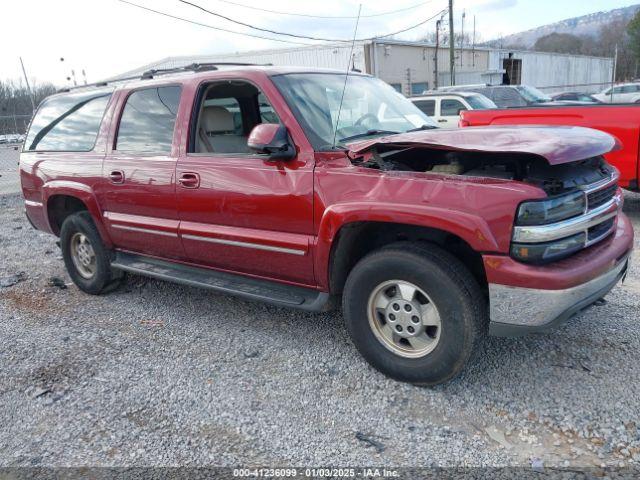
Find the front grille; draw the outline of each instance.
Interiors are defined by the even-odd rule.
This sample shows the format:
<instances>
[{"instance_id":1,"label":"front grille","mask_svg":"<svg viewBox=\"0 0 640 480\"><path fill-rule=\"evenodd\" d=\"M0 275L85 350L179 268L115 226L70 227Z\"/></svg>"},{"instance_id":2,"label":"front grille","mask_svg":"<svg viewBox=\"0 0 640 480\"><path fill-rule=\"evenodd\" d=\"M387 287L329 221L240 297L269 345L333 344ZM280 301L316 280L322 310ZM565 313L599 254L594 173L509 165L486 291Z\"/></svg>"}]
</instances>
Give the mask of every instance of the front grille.
<instances>
[{"instance_id":1,"label":"front grille","mask_svg":"<svg viewBox=\"0 0 640 480\"><path fill-rule=\"evenodd\" d=\"M608 234L612 229L614 224L615 218L611 218L603 222L588 229L588 233L587 238L588 243L596 241L602 238Z\"/></svg>"},{"instance_id":2,"label":"front grille","mask_svg":"<svg viewBox=\"0 0 640 480\"><path fill-rule=\"evenodd\" d=\"M588 209L591 210L605 204L613 198L618 188L617 183L609 186L602 189L598 190L592 192L587 195Z\"/></svg>"}]
</instances>

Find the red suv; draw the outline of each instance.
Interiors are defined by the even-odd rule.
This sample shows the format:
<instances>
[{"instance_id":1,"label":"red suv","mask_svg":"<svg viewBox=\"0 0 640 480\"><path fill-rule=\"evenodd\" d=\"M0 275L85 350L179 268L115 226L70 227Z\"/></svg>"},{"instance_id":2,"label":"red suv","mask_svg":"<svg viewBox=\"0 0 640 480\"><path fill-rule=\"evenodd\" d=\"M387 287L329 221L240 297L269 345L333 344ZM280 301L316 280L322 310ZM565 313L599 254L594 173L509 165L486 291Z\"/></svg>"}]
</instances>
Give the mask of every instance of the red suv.
<instances>
[{"instance_id":1,"label":"red suv","mask_svg":"<svg viewBox=\"0 0 640 480\"><path fill-rule=\"evenodd\" d=\"M576 127L494 127L441 131L410 102L387 85L371 76L320 70L201 64L173 71L151 71L136 79L73 89L45 99L35 115L21 155L20 169L27 214L34 227L59 236L66 267L75 284L86 293L101 294L118 286L125 271L311 311L327 310L340 299L348 329L355 346L375 368L394 378L418 384L435 384L455 377L485 334L512 335L545 329L583 309L606 294L625 273L634 235L622 210L617 171L601 157L619 146L607 133Z\"/></svg>"}]
</instances>

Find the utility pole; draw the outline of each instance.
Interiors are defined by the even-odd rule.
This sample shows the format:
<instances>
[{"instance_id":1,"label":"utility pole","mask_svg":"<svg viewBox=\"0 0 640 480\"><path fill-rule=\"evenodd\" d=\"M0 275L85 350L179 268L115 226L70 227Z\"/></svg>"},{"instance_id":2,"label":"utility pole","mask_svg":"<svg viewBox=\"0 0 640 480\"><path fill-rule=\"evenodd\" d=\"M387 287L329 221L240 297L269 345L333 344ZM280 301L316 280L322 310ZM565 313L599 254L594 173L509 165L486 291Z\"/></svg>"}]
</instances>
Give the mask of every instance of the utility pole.
<instances>
[{"instance_id":1,"label":"utility pole","mask_svg":"<svg viewBox=\"0 0 640 480\"><path fill-rule=\"evenodd\" d=\"M613 102L613 98L614 94L613 93L614 89L613 88L615 84L616 79L616 75L618 56L618 46L616 43L615 50L614 61L613 66L612 79L611 98L611 102Z\"/></svg>"},{"instance_id":2,"label":"utility pole","mask_svg":"<svg viewBox=\"0 0 640 480\"><path fill-rule=\"evenodd\" d=\"M476 34L476 17L474 14L473 21L473 30L472 49L472 64L474 68L475 66L475 54Z\"/></svg>"},{"instance_id":3,"label":"utility pole","mask_svg":"<svg viewBox=\"0 0 640 480\"><path fill-rule=\"evenodd\" d=\"M19 57L22 69L26 84L32 106L32 112L35 112L35 103L31 89L26 72L23 61L21 57Z\"/></svg>"},{"instance_id":4,"label":"utility pole","mask_svg":"<svg viewBox=\"0 0 640 480\"><path fill-rule=\"evenodd\" d=\"M438 63L439 43L440 37L439 35L441 23L441 19L436 22L436 43L435 47L434 70L434 89L437 90L439 85L438 84L439 80L438 79Z\"/></svg>"},{"instance_id":5,"label":"utility pole","mask_svg":"<svg viewBox=\"0 0 640 480\"><path fill-rule=\"evenodd\" d=\"M460 52L460 66L463 67L464 44L464 24L466 16L466 12L463 10L462 18L461 31Z\"/></svg>"},{"instance_id":6,"label":"utility pole","mask_svg":"<svg viewBox=\"0 0 640 480\"><path fill-rule=\"evenodd\" d=\"M450 84L451 86L455 85L455 48L454 31L453 0L449 0L449 33L450 67Z\"/></svg>"}]
</instances>

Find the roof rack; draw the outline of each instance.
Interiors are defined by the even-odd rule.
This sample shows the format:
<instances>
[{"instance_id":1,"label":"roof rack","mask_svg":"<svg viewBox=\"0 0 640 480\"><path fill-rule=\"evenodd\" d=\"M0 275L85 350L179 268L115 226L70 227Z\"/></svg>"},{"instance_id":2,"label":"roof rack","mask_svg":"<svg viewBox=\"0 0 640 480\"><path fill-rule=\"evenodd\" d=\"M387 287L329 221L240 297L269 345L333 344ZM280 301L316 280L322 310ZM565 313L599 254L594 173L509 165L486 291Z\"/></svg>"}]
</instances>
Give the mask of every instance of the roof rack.
<instances>
[{"instance_id":1,"label":"roof rack","mask_svg":"<svg viewBox=\"0 0 640 480\"><path fill-rule=\"evenodd\" d=\"M208 62L204 63L193 63L185 66L172 68L160 69L151 69L144 72L140 75L131 76L93 83L60 89L58 92L69 92L76 89L92 87L102 87L121 82L133 80L143 80L152 79L157 76L183 72L198 72L218 70L218 66L272 66L272 63L264 64L243 63L235 62Z\"/></svg>"}]
</instances>

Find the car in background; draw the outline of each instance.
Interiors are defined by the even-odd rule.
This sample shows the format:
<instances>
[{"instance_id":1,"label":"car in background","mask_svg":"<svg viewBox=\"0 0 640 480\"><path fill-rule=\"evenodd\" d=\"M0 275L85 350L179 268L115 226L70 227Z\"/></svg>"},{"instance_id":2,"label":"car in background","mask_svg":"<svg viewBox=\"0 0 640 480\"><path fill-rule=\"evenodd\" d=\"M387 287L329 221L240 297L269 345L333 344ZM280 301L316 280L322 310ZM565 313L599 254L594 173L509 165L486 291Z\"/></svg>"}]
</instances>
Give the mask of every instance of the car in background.
<instances>
[{"instance_id":1,"label":"car in background","mask_svg":"<svg viewBox=\"0 0 640 480\"><path fill-rule=\"evenodd\" d=\"M590 94L579 92L564 92L554 95L551 97L553 101L568 101L573 102L596 103L603 103L594 96Z\"/></svg>"},{"instance_id":2,"label":"car in background","mask_svg":"<svg viewBox=\"0 0 640 480\"><path fill-rule=\"evenodd\" d=\"M606 103L640 103L640 83L630 83L611 87L610 87L599 94L593 96L600 101Z\"/></svg>"},{"instance_id":3,"label":"car in background","mask_svg":"<svg viewBox=\"0 0 640 480\"><path fill-rule=\"evenodd\" d=\"M444 92L462 91L480 93L495 103L500 108L522 107L552 103L552 99L534 87L523 85L479 85L444 87L438 90Z\"/></svg>"},{"instance_id":4,"label":"car in background","mask_svg":"<svg viewBox=\"0 0 640 480\"><path fill-rule=\"evenodd\" d=\"M481 85L476 85L445 87L438 90L444 92L462 91L479 93L485 96L495 103L500 108L512 108L567 105L583 105L589 103L578 101L555 101L549 96L545 94L538 89L527 85Z\"/></svg>"},{"instance_id":5,"label":"car in background","mask_svg":"<svg viewBox=\"0 0 640 480\"><path fill-rule=\"evenodd\" d=\"M438 123L441 128L457 128L459 121L461 112L469 110L479 110L497 108L496 104L483 95L475 92L450 92L446 93L434 92L428 92L420 96L410 98L411 101L424 113Z\"/></svg>"},{"instance_id":6,"label":"car in background","mask_svg":"<svg viewBox=\"0 0 640 480\"><path fill-rule=\"evenodd\" d=\"M24 140L25 136L22 134L7 134L3 135L0 135L0 144L11 144L22 143Z\"/></svg>"}]
</instances>

